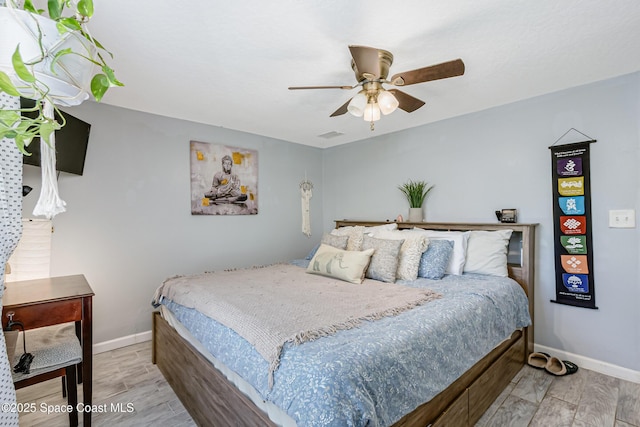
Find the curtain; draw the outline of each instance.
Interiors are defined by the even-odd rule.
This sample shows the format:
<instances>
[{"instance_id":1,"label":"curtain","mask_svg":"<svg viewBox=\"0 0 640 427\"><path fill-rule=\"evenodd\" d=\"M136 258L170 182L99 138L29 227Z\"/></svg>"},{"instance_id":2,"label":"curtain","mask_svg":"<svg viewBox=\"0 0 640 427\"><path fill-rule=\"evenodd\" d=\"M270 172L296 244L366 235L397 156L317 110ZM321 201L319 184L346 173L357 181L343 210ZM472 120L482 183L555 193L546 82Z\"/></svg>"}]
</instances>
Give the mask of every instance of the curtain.
<instances>
[{"instance_id":1,"label":"curtain","mask_svg":"<svg viewBox=\"0 0 640 427\"><path fill-rule=\"evenodd\" d=\"M6 263L16 247L21 236L22 228L22 155L17 148L13 140L3 138L0 142L0 237L0 301L4 291L5 269ZM15 409L15 405L11 408L11 403L16 403L16 396L11 374L11 367L7 355L4 334L0 334L0 402L8 404L10 409ZM2 410L0 414L0 425L13 426L18 426L18 411L8 411ZM18 110L20 106L19 98L10 96L0 91L0 106L5 109L13 108Z\"/></svg>"}]
</instances>

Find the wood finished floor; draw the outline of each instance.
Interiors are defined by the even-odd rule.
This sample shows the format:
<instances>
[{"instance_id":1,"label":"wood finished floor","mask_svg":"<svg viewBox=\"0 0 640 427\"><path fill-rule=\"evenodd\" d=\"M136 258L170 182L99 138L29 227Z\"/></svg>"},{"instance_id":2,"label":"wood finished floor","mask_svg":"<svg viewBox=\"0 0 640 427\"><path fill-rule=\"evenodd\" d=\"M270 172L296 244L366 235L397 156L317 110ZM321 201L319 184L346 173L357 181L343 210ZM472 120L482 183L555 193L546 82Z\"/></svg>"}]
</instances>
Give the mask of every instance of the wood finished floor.
<instances>
[{"instance_id":1,"label":"wood finished floor","mask_svg":"<svg viewBox=\"0 0 640 427\"><path fill-rule=\"evenodd\" d=\"M640 385L582 369L572 376L554 377L543 371L525 366L516 376L476 425L476 427L526 426L545 427L563 426L574 427L640 427ZM119 403L133 406L133 412L110 412L93 414L93 426L194 426L194 423L155 365L151 365L151 342L145 342L94 356L94 404L110 406ZM19 403L35 402L38 409L45 405L65 405L66 401L61 395L61 382L59 378L16 391ZM20 426L68 426L67 414L52 414L39 411L20 415Z\"/></svg>"}]
</instances>

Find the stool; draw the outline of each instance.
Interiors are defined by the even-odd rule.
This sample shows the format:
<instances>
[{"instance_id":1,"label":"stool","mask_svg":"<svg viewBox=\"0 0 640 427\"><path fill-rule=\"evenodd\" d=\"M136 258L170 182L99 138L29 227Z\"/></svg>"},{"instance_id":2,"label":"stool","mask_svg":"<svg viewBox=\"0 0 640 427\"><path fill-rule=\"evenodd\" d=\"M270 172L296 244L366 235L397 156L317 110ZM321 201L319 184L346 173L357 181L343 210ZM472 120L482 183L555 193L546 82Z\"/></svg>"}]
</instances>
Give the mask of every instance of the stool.
<instances>
[{"instance_id":1,"label":"stool","mask_svg":"<svg viewBox=\"0 0 640 427\"><path fill-rule=\"evenodd\" d=\"M58 377L66 377L66 391L68 403L73 409L69 414L69 421L71 426L78 426L76 365L82 362L82 349L79 341L75 333L75 328L73 324L55 326L26 330L26 351L34 356L30 368L29 374L12 372L14 385L16 390L22 388ZM21 331L17 341L16 351L13 358L12 368L18 363L22 353L23 333Z\"/></svg>"}]
</instances>

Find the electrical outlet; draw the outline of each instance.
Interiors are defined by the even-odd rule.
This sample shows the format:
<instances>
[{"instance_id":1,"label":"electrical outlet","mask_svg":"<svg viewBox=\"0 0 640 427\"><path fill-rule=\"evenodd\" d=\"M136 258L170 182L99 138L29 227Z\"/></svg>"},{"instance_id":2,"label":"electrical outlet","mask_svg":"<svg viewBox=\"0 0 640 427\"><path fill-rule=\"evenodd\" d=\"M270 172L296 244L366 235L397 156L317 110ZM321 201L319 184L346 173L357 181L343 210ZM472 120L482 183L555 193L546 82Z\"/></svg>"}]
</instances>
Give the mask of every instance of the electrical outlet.
<instances>
[{"instance_id":1,"label":"electrical outlet","mask_svg":"<svg viewBox=\"0 0 640 427\"><path fill-rule=\"evenodd\" d=\"M609 210L609 228L635 228L635 210L631 209L626 210Z\"/></svg>"}]
</instances>

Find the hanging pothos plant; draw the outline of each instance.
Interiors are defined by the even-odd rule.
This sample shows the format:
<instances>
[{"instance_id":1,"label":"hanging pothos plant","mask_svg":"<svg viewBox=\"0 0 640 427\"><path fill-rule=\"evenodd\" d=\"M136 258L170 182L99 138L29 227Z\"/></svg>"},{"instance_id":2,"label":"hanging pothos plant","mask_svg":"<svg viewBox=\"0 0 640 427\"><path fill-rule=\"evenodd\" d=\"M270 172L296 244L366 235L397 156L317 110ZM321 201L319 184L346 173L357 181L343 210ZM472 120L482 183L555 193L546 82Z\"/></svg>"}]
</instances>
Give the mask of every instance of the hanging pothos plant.
<instances>
[{"instance_id":1,"label":"hanging pothos plant","mask_svg":"<svg viewBox=\"0 0 640 427\"><path fill-rule=\"evenodd\" d=\"M104 59L105 54L112 56L89 32L86 25L94 13L93 0L47 0L47 10L36 8L31 0L25 0L21 7L13 0L6 0L6 5L0 8L0 14L6 14L5 21L31 36L33 40L21 40L16 31L9 29L7 24L3 25L9 34L3 34L0 27L0 39L18 38L10 48L13 52L10 58L10 65L3 67L0 62L0 91L12 96L20 96L35 100L35 105L31 108L16 110L0 105L0 137L14 139L19 150L28 155L25 149L35 137L40 137L49 144L51 133L65 125L63 115L59 114L63 122L58 124L53 117L46 117L43 111L45 101L49 101L57 111L55 104L66 105L77 105L87 98L89 89L96 101L100 101L108 89L113 86L122 86ZM20 47L34 43L35 55L28 59L24 57ZM76 72L68 72L71 67L82 68L87 77L87 82L77 82ZM68 77L68 81L59 94L53 86ZM70 95L68 88L78 90Z\"/></svg>"}]
</instances>

